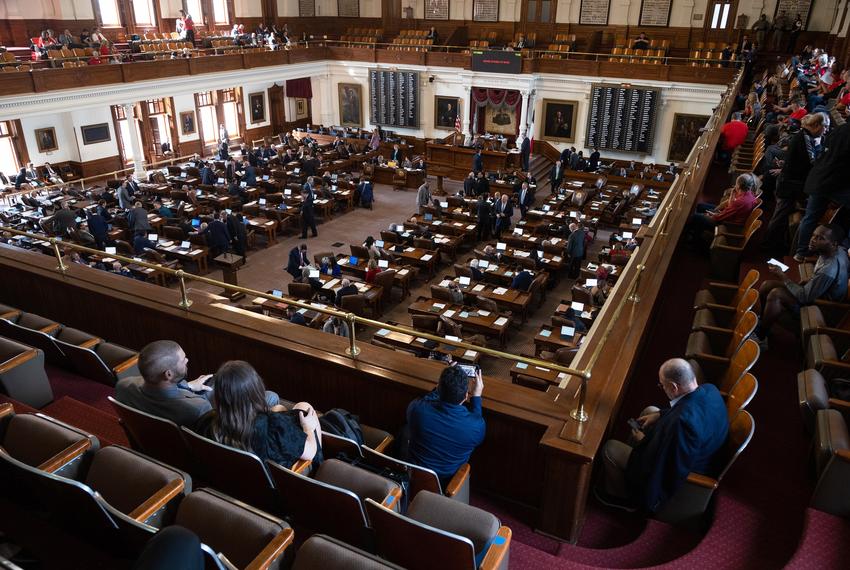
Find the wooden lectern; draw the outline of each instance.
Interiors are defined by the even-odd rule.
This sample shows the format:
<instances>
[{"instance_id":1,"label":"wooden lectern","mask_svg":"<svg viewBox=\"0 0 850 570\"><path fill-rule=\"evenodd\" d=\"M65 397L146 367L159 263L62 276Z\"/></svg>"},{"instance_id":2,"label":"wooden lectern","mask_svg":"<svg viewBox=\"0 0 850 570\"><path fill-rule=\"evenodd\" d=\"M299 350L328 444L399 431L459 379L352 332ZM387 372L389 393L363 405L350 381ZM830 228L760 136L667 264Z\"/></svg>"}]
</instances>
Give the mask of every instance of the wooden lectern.
<instances>
[{"instance_id":1,"label":"wooden lectern","mask_svg":"<svg viewBox=\"0 0 850 570\"><path fill-rule=\"evenodd\" d=\"M237 272L239 268L245 264L245 257L230 253L223 253L212 260L223 270L223 281L228 284L233 285L238 285L237 278ZM220 294L228 299L232 302L245 297L243 292L225 290Z\"/></svg>"}]
</instances>

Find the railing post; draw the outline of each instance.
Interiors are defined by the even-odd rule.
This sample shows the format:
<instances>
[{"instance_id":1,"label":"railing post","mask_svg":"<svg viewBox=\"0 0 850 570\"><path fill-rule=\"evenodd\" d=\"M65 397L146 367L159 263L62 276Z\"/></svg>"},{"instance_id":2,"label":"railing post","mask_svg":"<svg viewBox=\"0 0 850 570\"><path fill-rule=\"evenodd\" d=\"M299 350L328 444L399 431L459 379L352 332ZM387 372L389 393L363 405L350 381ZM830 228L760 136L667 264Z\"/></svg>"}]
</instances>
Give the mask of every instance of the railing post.
<instances>
[{"instance_id":1,"label":"railing post","mask_svg":"<svg viewBox=\"0 0 850 570\"><path fill-rule=\"evenodd\" d=\"M356 322L354 313L348 313L346 317L348 323L349 329L349 336L350 346L346 349L346 353L352 357L356 357L360 353L360 349L356 346L355 329Z\"/></svg>"},{"instance_id":2,"label":"railing post","mask_svg":"<svg viewBox=\"0 0 850 570\"><path fill-rule=\"evenodd\" d=\"M188 299L184 276L185 274L183 270L178 270L176 274L179 280L180 295L180 299L179 306L184 309L188 309L192 305L192 301Z\"/></svg>"},{"instance_id":3,"label":"railing post","mask_svg":"<svg viewBox=\"0 0 850 570\"><path fill-rule=\"evenodd\" d=\"M59 241L55 238L51 238L50 241L53 246L55 254L59 264L60 265L56 268L63 273L65 273L67 269L62 258L62 254L59 248Z\"/></svg>"},{"instance_id":4,"label":"railing post","mask_svg":"<svg viewBox=\"0 0 850 570\"><path fill-rule=\"evenodd\" d=\"M587 385L591 375L590 371L584 371L581 376L581 383L579 391L579 400L577 408L573 409L570 413L571 418L581 423L588 421L589 417L585 409Z\"/></svg>"},{"instance_id":5,"label":"railing post","mask_svg":"<svg viewBox=\"0 0 850 570\"><path fill-rule=\"evenodd\" d=\"M629 295L628 300L636 304L641 302L641 298L638 289L639 289L642 276L643 272L645 269L645 265L641 264L637 266L639 273L635 280L635 284L632 293Z\"/></svg>"}]
</instances>

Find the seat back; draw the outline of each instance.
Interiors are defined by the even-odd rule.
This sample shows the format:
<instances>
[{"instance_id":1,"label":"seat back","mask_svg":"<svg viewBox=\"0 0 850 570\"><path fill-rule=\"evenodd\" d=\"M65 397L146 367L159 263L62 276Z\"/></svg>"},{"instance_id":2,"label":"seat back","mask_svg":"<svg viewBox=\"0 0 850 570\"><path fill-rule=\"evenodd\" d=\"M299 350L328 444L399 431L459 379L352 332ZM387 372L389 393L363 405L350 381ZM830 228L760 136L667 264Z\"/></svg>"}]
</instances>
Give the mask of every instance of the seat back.
<instances>
[{"instance_id":1,"label":"seat back","mask_svg":"<svg viewBox=\"0 0 850 570\"><path fill-rule=\"evenodd\" d=\"M817 426L815 442L815 458L818 481L811 502L813 507L837 516L846 517L850 514L850 495L847 484L850 473L850 438L845 420L840 412L833 409L817 411Z\"/></svg>"},{"instance_id":2,"label":"seat back","mask_svg":"<svg viewBox=\"0 0 850 570\"><path fill-rule=\"evenodd\" d=\"M438 333L439 329L440 318L435 315L417 315L415 314L411 316L413 328L420 331L436 334Z\"/></svg>"},{"instance_id":3,"label":"seat back","mask_svg":"<svg viewBox=\"0 0 850 570\"><path fill-rule=\"evenodd\" d=\"M751 339L744 340L744 342L733 356L729 365L724 373L719 379L717 386L720 391L726 393L730 392L732 388L745 373L750 370L758 359L760 354L760 348L757 342Z\"/></svg>"},{"instance_id":4,"label":"seat back","mask_svg":"<svg viewBox=\"0 0 850 570\"><path fill-rule=\"evenodd\" d=\"M473 542L467 538L437 529L399 514L380 505L368 498L365 503L368 516L375 534L376 550L384 558L409 570L430 570L436 568L450 568L458 570L476 568Z\"/></svg>"},{"instance_id":5,"label":"seat back","mask_svg":"<svg viewBox=\"0 0 850 570\"><path fill-rule=\"evenodd\" d=\"M754 312L748 310L739 320L731 336L723 357L731 358L754 331L758 320Z\"/></svg>"},{"instance_id":6,"label":"seat back","mask_svg":"<svg viewBox=\"0 0 850 570\"><path fill-rule=\"evenodd\" d=\"M264 568L275 569L280 567L283 553L294 537L292 529L282 520L258 509L212 489L205 488L189 494L181 503L176 516L175 523L185 527L197 534L200 540L217 552L221 553L238 568Z\"/></svg>"},{"instance_id":7,"label":"seat back","mask_svg":"<svg viewBox=\"0 0 850 570\"><path fill-rule=\"evenodd\" d=\"M324 570L328 568L356 568L360 570L403 570L398 566L336 539L322 534L317 534L312 536L299 548L291 570Z\"/></svg>"},{"instance_id":8,"label":"seat back","mask_svg":"<svg viewBox=\"0 0 850 570\"><path fill-rule=\"evenodd\" d=\"M358 259L362 259L366 260L370 257L368 249L362 246L358 245L353 245L353 243L350 247L351 255L357 257Z\"/></svg>"},{"instance_id":9,"label":"seat back","mask_svg":"<svg viewBox=\"0 0 850 570\"><path fill-rule=\"evenodd\" d=\"M255 454L225 445L204 437L182 426L183 434L190 449L201 478L212 486L236 498L268 511L277 511L278 502L273 482L263 461Z\"/></svg>"},{"instance_id":10,"label":"seat back","mask_svg":"<svg viewBox=\"0 0 850 570\"><path fill-rule=\"evenodd\" d=\"M44 366L44 353L40 350L0 336L0 393L4 393L13 399L35 408L40 408L53 401L53 393Z\"/></svg>"},{"instance_id":11,"label":"seat back","mask_svg":"<svg viewBox=\"0 0 850 570\"><path fill-rule=\"evenodd\" d=\"M294 524L304 526L314 531L324 533L356 546L371 548L371 538L365 511L358 496L349 490L299 474L269 461L268 468L279 494L285 511L293 517ZM358 468L344 463L353 470Z\"/></svg>"},{"instance_id":12,"label":"seat back","mask_svg":"<svg viewBox=\"0 0 850 570\"><path fill-rule=\"evenodd\" d=\"M340 308L344 311L351 312L358 316L365 316L365 309L366 299L364 294L355 294L342 297Z\"/></svg>"},{"instance_id":13,"label":"seat back","mask_svg":"<svg viewBox=\"0 0 850 570\"><path fill-rule=\"evenodd\" d=\"M378 273L375 277L374 285L382 287L382 298L389 299L393 285L395 276L397 272L393 269L387 269Z\"/></svg>"},{"instance_id":14,"label":"seat back","mask_svg":"<svg viewBox=\"0 0 850 570\"><path fill-rule=\"evenodd\" d=\"M111 368L104 362L95 350L96 347L80 346L58 340L55 340L56 343L65 355L75 371L79 374L88 378L113 387L116 383L116 379Z\"/></svg>"},{"instance_id":15,"label":"seat back","mask_svg":"<svg viewBox=\"0 0 850 570\"><path fill-rule=\"evenodd\" d=\"M737 414L747 406L755 396L758 388L758 384L756 378L750 373L745 373L726 396L726 404L729 421L733 421Z\"/></svg>"},{"instance_id":16,"label":"seat back","mask_svg":"<svg viewBox=\"0 0 850 570\"><path fill-rule=\"evenodd\" d=\"M431 284L430 289L431 297L437 300L444 301L451 303L453 302L449 291L447 288Z\"/></svg>"},{"instance_id":17,"label":"seat back","mask_svg":"<svg viewBox=\"0 0 850 570\"><path fill-rule=\"evenodd\" d=\"M322 264L322 259L326 257L330 260L334 260L335 256L334 256L333 252L322 252L314 254L314 261L316 266L318 267Z\"/></svg>"},{"instance_id":18,"label":"seat back","mask_svg":"<svg viewBox=\"0 0 850 570\"><path fill-rule=\"evenodd\" d=\"M35 314L23 312L6 319L0 319L0 336L16 340L26 345L42 350L49 361L59 364L63 361L64 355L54 342L53 337L61 328L60 324Z\"/></svg>"},{"instance_id":19,"label":"seat back","mask_svg":"<svg viewBox=\"0 0 850 570\"><path fill-rule=\"evenodd\" d=\"M438 494L442 494L442 490L439 479L435 472L429 469L393 458L365 446L361 446L361 450L366 461L371 465L376 467L385 468L397 473L405 473L409 476L410 484L408 490L408 501L412 501L418 492L423 491L430 491Z\"/></svg>"},{"instance_id":20,"label":"seat back","mask_svg":"<svg viewBox=\"0 0 850 570\"><path fill-rule=\"evenodd\" d=\"M289 295L297 299L307 300L308 301L313 299L313 290L311 285L307 283L292 282L288 284L288 291Z\"/></svg>"},{"instance_id":21,"label":"seat back","mask_svg":"<svg viewBox=\"0 0 850 570\"><path fill-rule=\"evenodd\" d=\"M191 473L194 469L190 449L179 426L170 420L147 413L117 401L111 395L108 400L116 412L133 448L142 452L167 464Z\"/></svg>"}]
</instances>

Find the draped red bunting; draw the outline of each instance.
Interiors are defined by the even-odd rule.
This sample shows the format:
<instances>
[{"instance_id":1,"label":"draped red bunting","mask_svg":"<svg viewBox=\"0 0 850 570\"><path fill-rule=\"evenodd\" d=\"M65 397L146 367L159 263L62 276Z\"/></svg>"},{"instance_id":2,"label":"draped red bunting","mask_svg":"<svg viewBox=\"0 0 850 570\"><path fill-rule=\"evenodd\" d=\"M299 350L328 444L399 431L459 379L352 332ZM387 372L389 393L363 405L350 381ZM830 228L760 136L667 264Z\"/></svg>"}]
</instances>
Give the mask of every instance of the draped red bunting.
<instances>
[{"instance_id":1,"label":"draped red bunting","mask_svg":"<svg viewBox=\"0 0 850 570\"><path fill-rule=\"evenodd\" d=\"M285 94L287 97L298 98L312 98L312 86L310 78L302 78L298 79L286 80L285 90Z\"/></svg>"}]
</instances>

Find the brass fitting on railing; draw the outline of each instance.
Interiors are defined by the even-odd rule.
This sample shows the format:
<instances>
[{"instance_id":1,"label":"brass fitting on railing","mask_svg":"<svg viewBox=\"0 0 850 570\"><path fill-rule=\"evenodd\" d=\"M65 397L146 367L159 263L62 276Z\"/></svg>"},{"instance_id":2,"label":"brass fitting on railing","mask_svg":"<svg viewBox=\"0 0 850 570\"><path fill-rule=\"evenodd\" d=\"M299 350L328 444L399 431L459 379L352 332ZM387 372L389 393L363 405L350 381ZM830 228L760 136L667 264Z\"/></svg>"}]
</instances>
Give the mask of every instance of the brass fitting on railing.
<instances>
[{"instance_id":1,"label":"brass fitting on railing","mask_svg":"<svg viewBox=\"0 0 850 570\"><path fill-rule=\"evenodd\" d=\"M62 254L59 248L59 240L56 238L50 238L50 242L53 246L56 257L59 265L58 265L57 269L63 273L65 273L67 269L62 258Z\"/></svg>"},{"instance_id":2,"label":"brass fitting on railing","mask_svg":"<svg viewBox=\"0 0 850 570\"><path fill-rule=\"evenodd\" d=\"M192 305L192 301L188 299L186 286L185 281L185 274L183 270L177 270L175 274L179 281L180 295L180 299L179 306L184 309L188 309Z\"/></svg>"},{"instance_id":3,"label":"brass fitting on railing","mask_svg":"<svg viewBox=\"0 0 850 570\"><path fill-rule=\"evenodd\" d=\"M570 417L575 420L582 423L589 421L589 416L585 410L585 406L588 383L591 377L591 372L586 370L580 375L581 384L579 389L578 402L578 406L570 412Z\"/></svg>"},{"instance_id":4,"label":"brass fitting on railing","mask_svg":"<svg viewBox=\"0 0 850 570\"><path fill-rule=\"evenodd\" d=\"M641 264L637 266L639 272L635 280L634 285L632 291L628 297L628 300L636 304L641 302L641 298L639 292L640 284L642 276L646 266Z\"/></svg>"},{"instance_id":5,"label":"brass fitting on railing","mask_svg":"<svg viewBox=\"0 0 850 570\"><path fill-rule=\"evenodd\" d=\"M355 330L356 326L356 318L353 312L346 315L346 319L348 323L349 331L349 337L350 345L348 349L346 349L346 353L355 358L360 352L360 348L356 346Z\"/></svg>"}]
</instances>

